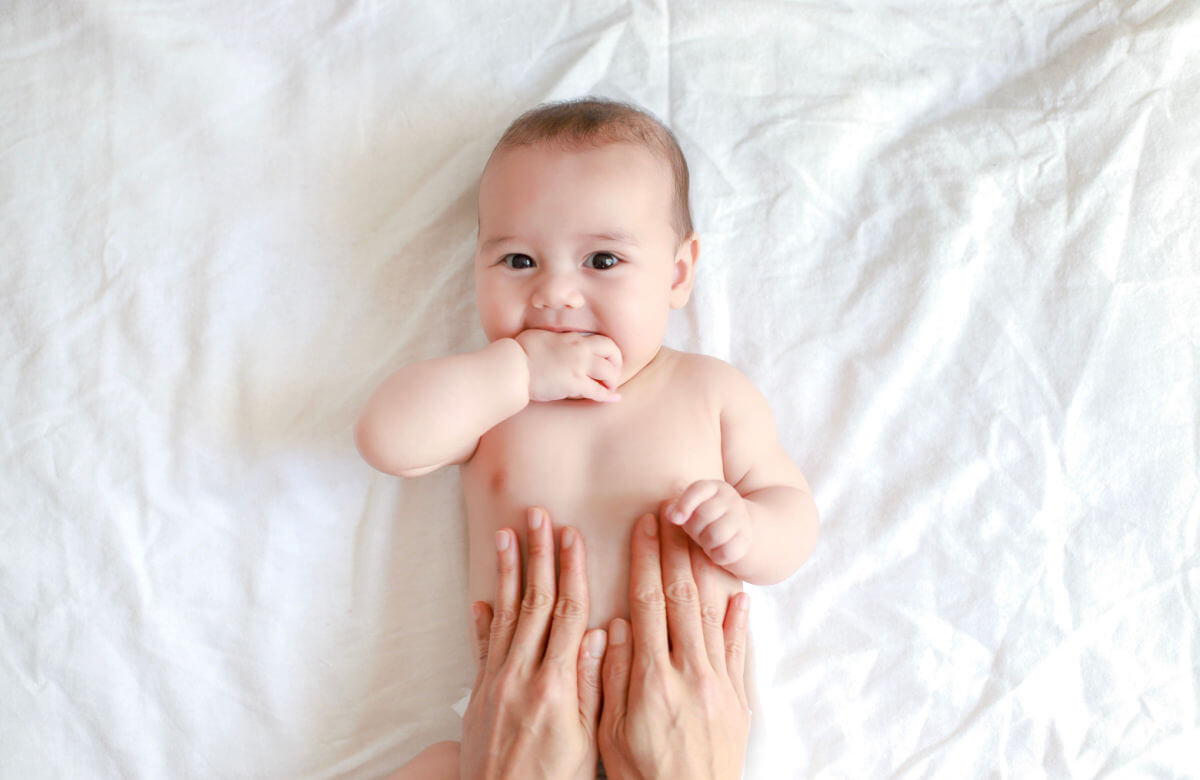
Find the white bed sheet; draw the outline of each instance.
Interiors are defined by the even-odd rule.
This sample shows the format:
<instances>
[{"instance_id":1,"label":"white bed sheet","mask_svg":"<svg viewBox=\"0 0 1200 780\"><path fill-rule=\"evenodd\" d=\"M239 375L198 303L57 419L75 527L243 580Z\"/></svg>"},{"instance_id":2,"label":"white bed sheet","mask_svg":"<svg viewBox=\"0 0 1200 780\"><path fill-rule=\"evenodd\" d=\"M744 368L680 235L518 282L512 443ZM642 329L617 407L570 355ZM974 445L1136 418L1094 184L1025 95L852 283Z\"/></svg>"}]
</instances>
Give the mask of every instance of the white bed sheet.
<instances>
[{"instance_id":1,"label":"white bed sheet","mask_svg":"<svg viewBox=\"0 0 1200 780\"><path fill-rule=\"evenodd\" d=\"M1200 7L1192 0L848 4L839 2L385 3L369 0L187 3L7 0L0 15L0 775L7 777L369 777L390 771L431 741L458 736L452 704L469 684L461 498L453 471L404 482L372 473L356 455L349 431L365 396L388 371L407 361L482 345L470 285L475 177L501 129L534 103L592 93L640 102L674 126L691 161L702 256L694 301L670 325L669 344L730 359L771 400L784 444L812 481L824 521L816 555L786 584L752 593L761 692L749 777L1193 775L1200 771L1198 396L1200 325Z\"/></svg>"}]
</instances>

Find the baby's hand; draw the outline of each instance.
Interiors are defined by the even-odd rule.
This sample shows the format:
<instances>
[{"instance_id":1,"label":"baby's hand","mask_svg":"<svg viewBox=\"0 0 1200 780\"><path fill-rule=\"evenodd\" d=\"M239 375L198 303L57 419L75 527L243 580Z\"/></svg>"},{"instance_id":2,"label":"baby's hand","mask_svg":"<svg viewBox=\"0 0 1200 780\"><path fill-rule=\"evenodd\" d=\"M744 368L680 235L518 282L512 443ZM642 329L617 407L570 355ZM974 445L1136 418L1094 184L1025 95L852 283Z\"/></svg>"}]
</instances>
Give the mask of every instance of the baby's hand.
<instances>
[{"instance_id":1,"label":"baby's hand","mask_svg":"<svg viewBox=\"0 0 1200 780\"><path fill-rule=\"evenodd\" d=\"M598 334L560 333L546 330L530 329L518 334L515 339L525 352L528 360L530 379L530 401L541 402L578 398L586 398L599 402L613 402L619 400L617 392L622 361L620 351L611 339Z\"/></svg>"},{"instance_id":2,"label":"baby's hand","mask_svg":"<svg viewBox=\"0 0 1200 780\"><path fill-rule=\"evenodd\" d=\"M667 520L676 525L682 525L686 534L700 546L714 563L725 567L738 562L751 549L752 527L746 502L733 486L722 480L700 480L693 483L685 489L678 499L668 505L666 511Z\"/></svg>"}]
</instances>

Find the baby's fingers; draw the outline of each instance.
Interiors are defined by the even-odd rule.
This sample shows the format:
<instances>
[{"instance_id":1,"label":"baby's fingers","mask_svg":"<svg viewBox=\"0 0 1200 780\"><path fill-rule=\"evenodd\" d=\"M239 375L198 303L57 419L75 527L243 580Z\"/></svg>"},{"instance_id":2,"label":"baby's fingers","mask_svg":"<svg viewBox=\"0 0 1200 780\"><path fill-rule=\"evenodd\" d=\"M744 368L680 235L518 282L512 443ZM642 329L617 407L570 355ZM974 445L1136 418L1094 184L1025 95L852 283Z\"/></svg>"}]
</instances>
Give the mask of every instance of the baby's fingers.
<instances>
[{"instance_id":1,"label":"baby's fingers","mask_svg":"<svg viewBox=\"0 0 1200 780\"><path fill-rule=\"evenodd\" d=\"M589 399L601 403L612 403L620 400L620 395L599 382L589 378L581 389L580 395L574 397Z\"/></svg>"},{"instance_id":2,"label":"baby's fingers","mask_svg":"<svg viewBox=\"0 0 1200 780\"><path fill-rule=\"evenodd\" d=\"M618 389L620 381L620 368L600 357L593 357L588 373L589 378L601 384L607 389L613 393Z\"/></svg>"},{"instance_id":3,"label":"baby's fingers","mask_svg":"<svg viewBox=\"0 0 1200 780\"><path fill-rule=\"evenodd\" d=\"M684 531L696 541L705 551L709 553L733 540L740 529L736 521L726 513L710 522L704 522L700 517L695 517L684 526Z\"/></svg>"},{"instance_id":4,"label":"baby's fingers","mask_svg":"<svg viewBox=\"0 0 1200 780\"><path fill-rule=\"evenodd\" d=\"M697 510L717 495L723 482L715 480L698 480L687 487L676 501L667 518L672 524L683 525L689 521ZM710 522L712 518L708 518L704 525Z\"/></svg>"},{"instance_id":5,"label":"baby's fingers","mask_svg":"<svg viewBox=\"0 0 1200 780\"><path fill-rule=\"evenodd\" d=\"M622 356L620 351L615 342L604 336L596 334L587 337L586 343L596 356L604 360L615 367L619 373L622 366Z\"/></svg>"},{"instance_id":6,"label":"baby's fingers","mask_svg":"<svg viewBox=\"0 0 1200 780\"><path fill-rule=\"evenodd\" d=\"M712 561L718 565L725 566L739 561L748 553L750 546L750 541L746 534L735 534L730 540L711 549L705 549Z\"/></svg>"}]
</instances>

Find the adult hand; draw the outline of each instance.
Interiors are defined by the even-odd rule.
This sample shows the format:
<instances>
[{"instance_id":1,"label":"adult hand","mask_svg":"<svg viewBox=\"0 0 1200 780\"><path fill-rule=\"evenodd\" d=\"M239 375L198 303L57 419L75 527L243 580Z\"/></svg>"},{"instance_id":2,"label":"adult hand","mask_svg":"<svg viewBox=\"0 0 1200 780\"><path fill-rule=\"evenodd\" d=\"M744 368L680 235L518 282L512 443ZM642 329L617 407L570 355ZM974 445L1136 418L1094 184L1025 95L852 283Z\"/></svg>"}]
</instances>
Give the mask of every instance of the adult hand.
<instances>
[{"instance_id":1,"label":"adult hand","mask_svg":"<svg viewBox=\"0 0 1200 780\"><path fill-rule=\"evenodd\" d=\"M518 334L515 339L525 352L528 360L530 383L530 401L541 402L575 398L585 398L600 402L612 402L620 399L617 393L622 363L621 353L613 340L599 334L563 333L538 329L528 329Z\"/></svg>"},{"instance_id":2,"label":"adult hand","mask_svg":"<svg viewBox=\"0 0 1200 780\"><path fill-rule=\"evenodd\" d=\"M544 510L535 508L528 511L528 560L524 598L520 598L520 558L516 536L509 528L497 532L498 579L495 611L482 602L473 605L478 673L464 719L460 759L461 777L473 779L507 777L595 778L597 761L596 731L600 701L599 670L606 639L603 629L585 633L588 611L584 545L580 534L570 526L561 532L560 582L555 586L555 545L551 521Z\"/></svg>"},{"instance_id":3,"label":"adult hand","mask_svg":"<svg viewBox=\"0 0 1200 780\"><path fill-rule=\"evenodd\" d=\"M740 778L743 766L750 722L744 679L748 596L738 592L727 604L717 582L715 565L676 526L646 515L634 526L630 578L631 626L619 617L609 624L609 648L603 663L603 706L599 735L599 749L609 778Z\"/></svg>"}]
</instances>

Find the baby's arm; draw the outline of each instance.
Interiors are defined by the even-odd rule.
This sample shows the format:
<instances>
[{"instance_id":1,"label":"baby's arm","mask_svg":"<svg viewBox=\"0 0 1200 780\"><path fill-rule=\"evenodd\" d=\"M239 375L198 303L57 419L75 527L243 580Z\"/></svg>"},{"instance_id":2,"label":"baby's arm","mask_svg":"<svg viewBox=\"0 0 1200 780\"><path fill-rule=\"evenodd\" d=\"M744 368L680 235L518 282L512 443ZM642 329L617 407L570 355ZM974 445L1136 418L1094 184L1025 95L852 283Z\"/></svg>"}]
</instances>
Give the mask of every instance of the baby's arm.
<instances>
[{"instance_id":1,"label":"baby's arm","mask_svg":"<svg viewBox=\"0 0 1200 780\"><path fill-rule=\"evenodd\" d=\"M790 576L808 558L815 544L818 526L817 511L806 479L779 443L771 411L763 395L737 370L722 364L718 373L722 407L720 423L725 482L708 480L691 484L667 511L680 513L673 518L719 564L738 577L754 584L773 584Z\"/></svg>"},{"instance_id":2,"label":"baby's arm","mask_svg":"<svg viewBox=\"0 0 1200 780\"><path fill-rule=\"evenodd\" d=\"M525 408L529 402L529 366L524 350L515 339L499 339L478 351L424 361L405 366L388 377L370 398L358 421L355 432L356 444L364 459L375 468L388 473L408 477L423 475L449 464L465 462L473 453L482 433Z\"/></svg>"},{"instance_id":3,"label":"baby's arm","mask_svg":"<svg viewBox=\"0 0 1200 780\"><path fill-rule=\"evenodd\" d=\"M479 351L419 362L400 369L386 379L369 400L356 426L356 443L366 462L381 471L407 477L423 475L446 465L466 462L472 456L483 433L522 410L530 403L582 397L601 402L615 400L622 358L615 344L608 337L528 329L511 338L498 339Z\"/></svg>"}]
</instances>

